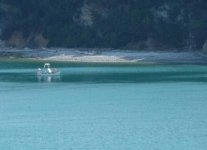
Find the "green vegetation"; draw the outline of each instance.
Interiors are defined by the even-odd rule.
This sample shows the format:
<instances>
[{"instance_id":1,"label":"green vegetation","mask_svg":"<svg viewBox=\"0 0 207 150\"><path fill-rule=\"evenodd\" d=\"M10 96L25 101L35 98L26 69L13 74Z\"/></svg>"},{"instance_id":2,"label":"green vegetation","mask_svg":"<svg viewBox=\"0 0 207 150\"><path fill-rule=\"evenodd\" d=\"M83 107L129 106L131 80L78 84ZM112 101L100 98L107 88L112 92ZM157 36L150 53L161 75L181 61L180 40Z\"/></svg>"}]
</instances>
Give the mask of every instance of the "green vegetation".
<instances>
[{"instance_id":1,"label":"green vegetation","mask_svg":"<svg viewBox=\"0 0 207 150\"><path fill-rule=\"evenodd\" d=\"M0 15L1 25L3 29L2 38L8 42L15 33L21 33L21 37L25 40L27 45L31 45L36 34L40 34L49 41L48 46L69 47L111 47L115 48L132 47L139 49L160 48L167 49L173 48L178 49L202 49L207 39L207 0L123 0L17 0L0 0Z\"/></svg>"}]
</instances>

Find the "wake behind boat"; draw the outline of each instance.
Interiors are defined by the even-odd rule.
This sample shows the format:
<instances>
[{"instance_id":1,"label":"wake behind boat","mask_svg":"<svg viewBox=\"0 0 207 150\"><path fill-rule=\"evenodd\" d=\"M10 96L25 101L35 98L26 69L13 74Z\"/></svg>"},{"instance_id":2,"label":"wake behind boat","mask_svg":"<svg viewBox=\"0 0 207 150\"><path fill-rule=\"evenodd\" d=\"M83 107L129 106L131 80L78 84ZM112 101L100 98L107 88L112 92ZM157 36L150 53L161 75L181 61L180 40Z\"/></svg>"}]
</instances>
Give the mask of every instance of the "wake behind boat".
<instances>
[{"instance_id":1,"label":"wake behind boat","mask_svg":"<svg viewBox=\"0 0 207 150\"><path fill-rule=\"evenodd\" d=\"M40 68L37 69L37 75L40 76L59 76L60 75L60 71L56 68L50 68L50 64L49 63L45 63L43 68L42 69Z\"/></svg>"}]
</instances>

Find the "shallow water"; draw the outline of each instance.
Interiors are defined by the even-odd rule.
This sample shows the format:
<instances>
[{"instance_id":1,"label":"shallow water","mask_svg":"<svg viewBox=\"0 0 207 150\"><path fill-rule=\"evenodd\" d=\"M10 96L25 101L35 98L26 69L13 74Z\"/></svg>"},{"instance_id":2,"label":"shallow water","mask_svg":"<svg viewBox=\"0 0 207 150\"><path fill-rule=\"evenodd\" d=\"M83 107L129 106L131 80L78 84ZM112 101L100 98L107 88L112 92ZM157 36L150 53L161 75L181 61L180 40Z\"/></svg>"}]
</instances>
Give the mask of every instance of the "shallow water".
<instances>
[{"instance_id":1,"label":"shallow water","mask_svg":"<svg viewBox=\"0 0 207 150\"><path fill-rule=\"evenodd\" d=\"M133 150L141 149L154 150L172 150L176 149L195 150L205 150L207 146L207 122L206 118L207 114L207 66L197 65L156 65L126 64L110 64L52 63L53 66L60 68L62 75L58 77L37 78L35 74L36 68L41 67L43 62L38 62L19 60L5 60L0 62L0 149L3 150L60 150L77 149L124 150L128 149Z\"/></svg>"}]
</instances>

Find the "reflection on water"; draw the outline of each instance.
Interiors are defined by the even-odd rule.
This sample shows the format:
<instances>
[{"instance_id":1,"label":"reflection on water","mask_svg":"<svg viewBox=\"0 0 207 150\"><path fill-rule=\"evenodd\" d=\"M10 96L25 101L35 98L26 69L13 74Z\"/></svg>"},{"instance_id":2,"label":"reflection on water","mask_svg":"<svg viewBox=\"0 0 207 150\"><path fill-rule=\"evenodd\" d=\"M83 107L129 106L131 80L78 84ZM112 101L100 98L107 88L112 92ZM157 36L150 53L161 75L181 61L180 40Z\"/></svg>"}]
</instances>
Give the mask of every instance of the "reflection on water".
<instances>
[{"instance_id":1,"label":"reflection on water","mask_svg":"<svg viewBox=\"0 0 207 150\"><path fill-rule=\"evenodd\" d=\"M57 68L61 70L61 76L36 76L36 69L40 66L40 62L23 62L25 63L19 62L0 62L0 82L53 82L76 83L127 83L160 82L207 82L207 66L197 65L152 65L130 64L89 64L67 63L53 63L52 65Z\"/></svg>"},{"instance_id":2,"label":"reflection on water","mask_svg":"<svg viewBox=\"0 0 207 150\"><path fill-rule=\"evenodd\" d=\"M60 75L58 76L53 76L47 75L49 76L37 76L38 83L39 82L49 82L47 83L54 82L60 82L61 80Z\"/></svg>"}]
</instances>

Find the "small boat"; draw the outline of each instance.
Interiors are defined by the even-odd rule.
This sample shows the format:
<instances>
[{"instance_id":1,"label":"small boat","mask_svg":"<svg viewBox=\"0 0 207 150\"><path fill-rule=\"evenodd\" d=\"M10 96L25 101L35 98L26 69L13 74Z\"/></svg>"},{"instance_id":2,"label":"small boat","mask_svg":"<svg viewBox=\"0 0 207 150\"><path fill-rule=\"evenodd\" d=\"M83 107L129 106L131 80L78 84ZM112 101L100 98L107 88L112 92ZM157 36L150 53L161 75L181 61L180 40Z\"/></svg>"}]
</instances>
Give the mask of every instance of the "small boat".
<instances>
[{"instance_id":1,"label":"small boat","mask_svg":"<svg viewBox=\"0 0 207 150\"><path fill-rule=\"evenodd\" d=\"M49 63L45 63L43 68L42 69L40 68L37 69L37 75L40 76L59 76L60 75L60 71L56 68L50 68L50 64Z\"/></svg>"}]
</instances>

